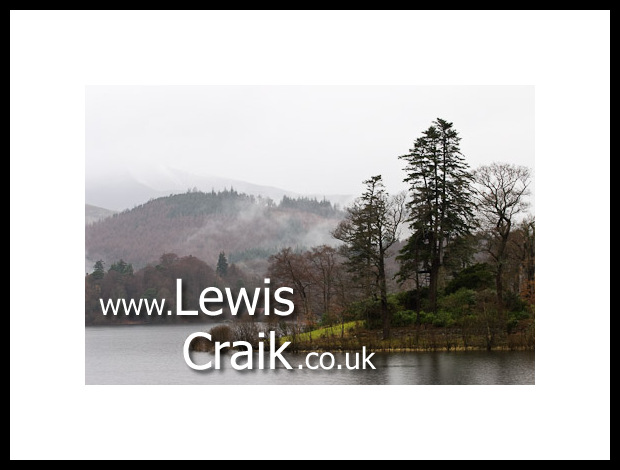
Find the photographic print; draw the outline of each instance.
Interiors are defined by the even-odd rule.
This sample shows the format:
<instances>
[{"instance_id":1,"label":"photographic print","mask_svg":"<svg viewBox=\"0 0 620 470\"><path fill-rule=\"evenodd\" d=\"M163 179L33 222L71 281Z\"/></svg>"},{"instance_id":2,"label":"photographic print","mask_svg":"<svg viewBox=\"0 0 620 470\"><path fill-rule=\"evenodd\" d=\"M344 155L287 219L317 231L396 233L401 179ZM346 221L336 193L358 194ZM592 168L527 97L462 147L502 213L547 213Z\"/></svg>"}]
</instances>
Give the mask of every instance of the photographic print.
<instances>
[{"instance_id":1,"label":"photographic print","mask_svg":"<svg viewBox=\"0 0 620 470\"><path fill-rule=\"evenodd\" d=\"M86 88L85 271L86 384L172 384L531 385L535 383L534 86L90 86Z\"/></svg>"}]
</instances>

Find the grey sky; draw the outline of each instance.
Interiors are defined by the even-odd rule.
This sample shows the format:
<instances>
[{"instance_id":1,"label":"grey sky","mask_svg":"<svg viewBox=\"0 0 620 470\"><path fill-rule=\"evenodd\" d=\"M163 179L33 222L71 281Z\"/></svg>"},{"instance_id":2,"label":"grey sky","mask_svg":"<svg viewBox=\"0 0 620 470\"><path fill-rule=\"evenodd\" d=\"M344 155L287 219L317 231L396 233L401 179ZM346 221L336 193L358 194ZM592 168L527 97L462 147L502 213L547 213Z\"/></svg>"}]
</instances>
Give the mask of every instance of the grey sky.
<instances>
[{"instance_id":1,"label":"grey sky","mask_svg":"<svg viewBox=\"0 0 620 470\"><path fill-rule=\"evenodd\" d=\"M534 168L534 87L528 86L407 86L264 86L99 87L86 88L86 184L108 184L113 192L115 175L125 171L147 177L159 168L168 167L200 175L210 175L236 179L267 186L273 186L300 193L325 194L359 194L362 180L381 173L390 192L404 189L402 163L396 157L407 152L413 141L437 117L452 121L462 137L461 148L471 168L494 161L514 163Z\"/></svg>"}]
</instances>

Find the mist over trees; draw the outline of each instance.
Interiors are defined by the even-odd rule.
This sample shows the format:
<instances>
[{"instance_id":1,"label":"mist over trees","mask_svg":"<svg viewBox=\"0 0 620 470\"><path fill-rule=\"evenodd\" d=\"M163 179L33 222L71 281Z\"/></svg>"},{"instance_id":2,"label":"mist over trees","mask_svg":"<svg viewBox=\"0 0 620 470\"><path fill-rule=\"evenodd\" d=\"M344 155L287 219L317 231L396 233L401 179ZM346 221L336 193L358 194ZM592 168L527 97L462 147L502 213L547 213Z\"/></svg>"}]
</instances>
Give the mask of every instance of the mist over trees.
<instances>
[{"instance_id":1,"label":"mist over trees","mask_svg":"<svg viewBox=\"0 0 620 470\"><path fill-rule=\"evenodd\" d=\"M535 218L528 213L531 179L531 169L500 162L471 169L460 149L461 138L453 123L437 118L415 139L409 153L394 157L404 162L403 179L408 185L407 193L389 195L379 174L366 179L364 192L343 212L326 200L284 197L280 202L230 191L205 193L196 191L156 199L86 227L87 254L96 261L86 279L87 324L104 322L98 304L98 298L166 298L168 306L174 306L175 279L182 278L192 303L204 287L226 285L237 290L241 287L262 286L263 278L269 277L273 288L292 286L295 314L285 320L303 330L338 324L343 339L351 321L361 322L370 331L376 331L382 341L419 339L425 335L433 339L428 344L437 345L437 331L447 347L534 347L535 261ZM150 322L180 321L164 317L150 318Z\"/></svg>"},{"instance_id":2,"label":"mist over trees","mask_svg":"<svg viewBox=\"0 0 620 470\"><path fill-rule=\"evenodd\" d=\"M86 255L93 262L100 259L108 263L121 259L130 260L137 269L156 261L163 253L173 252L181 256L192 255L204 260L213 260L222 252L226 253L227 261L236 263L260 277L265 271L267 258L283 247L308 248L317 245L335 243L330 234L344 213L326 200L286 197L278 204L268 198L250 196L231 189L218 192L203 192L191 190L186 193L167 196L149 201L141 205L86 226Z\"/></svg>"}]
</instances>

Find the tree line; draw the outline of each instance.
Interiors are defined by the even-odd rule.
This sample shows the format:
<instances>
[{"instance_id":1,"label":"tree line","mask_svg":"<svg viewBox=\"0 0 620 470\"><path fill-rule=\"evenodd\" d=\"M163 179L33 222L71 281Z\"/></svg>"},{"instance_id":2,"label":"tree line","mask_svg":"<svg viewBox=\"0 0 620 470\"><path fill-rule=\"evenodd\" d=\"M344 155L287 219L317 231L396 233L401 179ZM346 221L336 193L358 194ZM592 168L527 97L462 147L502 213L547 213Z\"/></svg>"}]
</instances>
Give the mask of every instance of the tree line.
<instances>
[{"instance_id":1,"label":"tree line","mask_svg":"<svg viewBox=\"0 0 620 470\"><path fill-rule=\"evenodd\" d=\"M147 315L143 308L139 315L134 313L119 316L103 315L99 300L115 299L145 299L149 301L156 299L165 299L166 310L176 311L177 295L176 280L183 279L183 310L197 310L200 294L207 287L229 287L236 296L242 286L251 289L261 286L253 277L248 275L234 263L229 265L225 252L221 252L218 258L215 270L206 263L194 256L180 257L173 253L163 254L158 261L135 271L132 265L121 259L107 267L101 259L96 262L91 273L86 275L85 307L85 321L87 325L108 324L141 323L166 324L184 322L203 322L209 319L203 315L194 317L190 316Z\"/></svg>"},{"instance_id":2,"label":"tree line","mask_svg":"<svg viewBox=\"0 0 620 470\"><path fill-rule=\"evenodd\" d=\"M381 326L384 340L390 338L393 317L414 307L415 315L408 315L417 324L427 321L436 324L454 323L463 311L476 316L491 330L505 330L516 321L533 316L534 292L534 249L535 221L527 212L531 173L528 168L506 163L494 163L471 170L460 149L461 138L451 122L437 118L415 141L408 153L397 157L404 162L404 180L409 186L408 193L389 195L379 174L364 181L366 190L346 211L346 215L331 235L342 243L338 249L322 246L298 254L286 248L270 258L269 274L283 284L295 285L299 309L309 322L343 320L347 318L362 318ZM408 233L397 255L398 271L393 275L402 287L390 293L386 263L403 230ZM454 318L442 322L440 318L449 314Z\"/></svg>"},{"instance_id":3,"label":"tree line","mask_svg":"<svg viewBox=\"0 0 620 470\"><path fill-rule=\"evenodd\" d=\"M161 254L171 252L183 256L192 255L204 260L213 260L220 251L225 251L230 260L259 276L264 273L268 256L287 246L307 247L328 242L331 238L329 232L343 216L343 212L328 201L302 197L297 198L285 197L279 204L268 198L251 196L230 189L222 191L203 192L195 190L159 198L86 226L86 250L88 258L94 261L101 259L109 263L122 259L130 260L136 268L141 268L157 260Z\"/></svg>"},{"instance_id":4,"label":"tree line","mask_svg":"<svg viewBox=\"0 0 620 470\"><path fill-rule=\"evenodd\" d=\"M403 179L409 187L406 192L389 195L379 174L364 180L365 190L343 213L327 201L305 198L284 198L279 204L230 191L206 193L194 191L152 201L126 221L116 215L124 228L133 227L132 240L142 240L134 231L144 229L139 220L154 216L164 228L153 233L170 233L166 220L173 219L173 228L195 243L202 235L212 246L209 251L215 270L196 256L163 255L160 260L134 272L133 266L121 260L112 264L107 271L100 260L86 279L86 323L102 322L98 298L165 298L168 307L175 307L175 280L182 277L189 302L196 302L201 290L208 286L258 287L264 277L270 277L273 287L286 286L294 289L295 315L289 319L305 330L319 325L343 324L351 320L362 320L368 328L380 331L384 340L392 337L393 327L453 328L466 345L470 334L481 336L490 348L498 337L516 330L533 327L535 292L535 219L527 212L532 174L528 168L507 163L494 163L471 170L460 149L461 138L452 123L438 118L415 139L409 152L396 157L403 162ZM326 217L335 220L330 242L304 248L297 242ZM261 207L260 216L250 217L251 225L221 234L207 231L205 223L218 219L226 226L235 225L240 212L247 212L249 207ZM285 221L288 237L279 239L284 248L273 250L259 244L275 220ZM244 244L249 255L226 255L223 249L238 232L256 242ZM259 256L267 259L266 272L241 268L234 262L245 256ZM140 321L160 322L179 321L176 317L162 316ZM120 251L127 259L133 250L120 243ZM276 213L287 218L272 219L269 215ZM293 219L290 214L305 214Z\"/></svg>"}]
</instances>

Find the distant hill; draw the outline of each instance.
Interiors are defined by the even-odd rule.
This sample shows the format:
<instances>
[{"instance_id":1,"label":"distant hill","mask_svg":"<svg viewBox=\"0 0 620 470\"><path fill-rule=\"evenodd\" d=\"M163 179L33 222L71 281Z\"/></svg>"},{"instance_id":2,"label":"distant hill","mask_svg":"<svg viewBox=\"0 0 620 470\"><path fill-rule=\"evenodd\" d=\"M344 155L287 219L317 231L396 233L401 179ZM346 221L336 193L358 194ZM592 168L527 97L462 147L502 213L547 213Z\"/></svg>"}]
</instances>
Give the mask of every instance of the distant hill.
<instances>
[{"instance_id":1,"label":"distant hill","mask_svg":"<svg viewBox=\"0 0 620 470\"><path fill-rule=\"evenodd\" d=\"M349 195L328 195L318 194L304 195L279 188L260 185L238 180L207 175L195 174L165 166L143 169L139 174L126 171L104 179L86 180L86 200L89 204L119 210L130 209L151 199L169 195L183 193L192 188L203 192L230 190L236 191L257 197L260 196L272 199L277 202L281 200L284 195L295 198L304 196L321 200L325 198L331 202L342 207L351 202L353 197Z\"/></svg>"},{"instance_id":2,"label":"distant hill","mask_svg":"<svg viewBox=\"0 0 620 470\"><path fill-rule=\"evenodd\" d=\"M156 261L165 253L174 253L180 256L193 255L214 266L221 251L225 252L230 263L236 263L251 273L262 273L268 256L284 247L305 248L321 244L335 244L330 232L343 217L343 213L326 200L283 197L279 204L267 198L253 196L233 191L208 192L193 191L155 199L86 226L86 256L89 261L101 259L109 265L121 258L139 268Z\"/></svg>"},{"instance_id":3,"label":"distant hill","mask_svg":"<svg viewBox=\"0 0 620 470\"><path fill-rule=\"evenodd\" d=\"M117 212L115 211L96 206L91 205L86 203L85 208L85 224L88 225L93 223L97 221L111 216Z\"/></svg>"}]
</instances>

